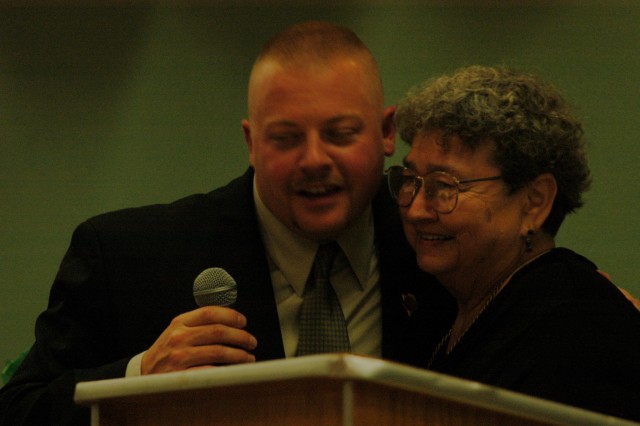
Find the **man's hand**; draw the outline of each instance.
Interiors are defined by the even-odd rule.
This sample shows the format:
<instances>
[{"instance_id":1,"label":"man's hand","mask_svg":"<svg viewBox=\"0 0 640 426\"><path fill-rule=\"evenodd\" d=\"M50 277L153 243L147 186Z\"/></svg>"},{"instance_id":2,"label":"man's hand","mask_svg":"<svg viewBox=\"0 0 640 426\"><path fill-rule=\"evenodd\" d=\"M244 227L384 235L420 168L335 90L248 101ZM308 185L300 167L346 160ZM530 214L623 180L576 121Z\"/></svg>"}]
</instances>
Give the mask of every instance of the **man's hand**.
<instances>
[{"instance_id":1,"label":"man's hand","mask_svg":"<svg viewBox=\"0 0 640 426\"><path fill-rule=\"evenodd\" d=\"M249 352L257 346L256 338L243 329L246 325L246 319L243 315L232 309L218 306L206 306L177 316L143 356L141 366L141 375L168 372L197 368L207 368L215 365L232 364L255 362L255 357Z\"/></svg>"}]
</instances>

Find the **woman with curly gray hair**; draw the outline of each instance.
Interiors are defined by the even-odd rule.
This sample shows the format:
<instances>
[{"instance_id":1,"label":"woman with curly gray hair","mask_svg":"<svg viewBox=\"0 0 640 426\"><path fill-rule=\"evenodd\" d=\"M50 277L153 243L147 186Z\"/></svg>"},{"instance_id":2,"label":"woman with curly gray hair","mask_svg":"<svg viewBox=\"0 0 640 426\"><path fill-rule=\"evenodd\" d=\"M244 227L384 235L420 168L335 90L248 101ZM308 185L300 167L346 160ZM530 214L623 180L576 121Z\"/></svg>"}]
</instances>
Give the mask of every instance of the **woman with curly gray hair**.
<instances>
[{"instance_id":1,"label":"woman with curly gray hair","mask_svg":"<svg viewBox=\"0 0 640 426\"><path fill-rule=\"evenodd\" d=\"M559 92L538 78L504 69L474 66L434 80L411 91L398 106L395 119L401 136L411 146L402 166L393 166L387 171L389 187L401 210L405 232L422 269L433 274L457 301L458 311L453 325L433 353L429 363L434 370L626 418L640 420L640 363L640 313L597 270L594 264L571 250L555 247L554 238L566 215L583 205L582 194L589 187L590 175L585 155L582 125Z\"/></svg>"}]
</instances>

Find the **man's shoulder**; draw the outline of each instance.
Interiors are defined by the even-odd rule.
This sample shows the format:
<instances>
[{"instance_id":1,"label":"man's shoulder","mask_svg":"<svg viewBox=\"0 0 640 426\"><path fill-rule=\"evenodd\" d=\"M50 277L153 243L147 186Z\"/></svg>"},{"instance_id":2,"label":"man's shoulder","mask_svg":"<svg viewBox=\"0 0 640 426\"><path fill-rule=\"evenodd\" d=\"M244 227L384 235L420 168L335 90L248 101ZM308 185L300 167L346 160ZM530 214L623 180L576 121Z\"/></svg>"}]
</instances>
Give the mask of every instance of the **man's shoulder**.
<instances>
[{"instance_id":1,"label":"man's shoulder","mask_svg":"<svg viewBox=\"0 0 640 426\"><path fill-rule=\"evenodd\" d=\"M217 216L226 215L234 216L248 208L252 202L252 179L248 172L243 175L234 179L225 185L206 193L198 193L189 195L168 203L160 203L127 208L106 212L89 218L86 222L98 228L107 227L118 227L130 225L139 226L144 224L149 225L168 222L177 225L184 223L196 223L206 218L210 219Z\"/></svg>"}]
</instances>

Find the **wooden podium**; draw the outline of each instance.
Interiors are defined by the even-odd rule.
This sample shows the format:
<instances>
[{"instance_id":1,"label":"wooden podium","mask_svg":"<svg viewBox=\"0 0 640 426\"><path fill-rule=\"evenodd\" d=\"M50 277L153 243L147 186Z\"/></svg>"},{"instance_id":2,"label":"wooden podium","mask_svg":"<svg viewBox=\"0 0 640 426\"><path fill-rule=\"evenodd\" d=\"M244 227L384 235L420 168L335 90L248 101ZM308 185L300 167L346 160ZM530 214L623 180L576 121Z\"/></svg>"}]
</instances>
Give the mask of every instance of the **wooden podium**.
<instances>
[{"instance_id":1,"label":"wooden podium","mask_svg":"<svg viewBox=\"0 0 640 426\"><path fill-rule=\"evenodd\" d=\"M346 354L327 354L193 371L78 383L74 399L77 403L91 406L93 426L112 426L152 425L156 426L203 425L421 425L612 425L621 426L635 423L461 379L381 360Z\"/></svg>"}]
</instances>

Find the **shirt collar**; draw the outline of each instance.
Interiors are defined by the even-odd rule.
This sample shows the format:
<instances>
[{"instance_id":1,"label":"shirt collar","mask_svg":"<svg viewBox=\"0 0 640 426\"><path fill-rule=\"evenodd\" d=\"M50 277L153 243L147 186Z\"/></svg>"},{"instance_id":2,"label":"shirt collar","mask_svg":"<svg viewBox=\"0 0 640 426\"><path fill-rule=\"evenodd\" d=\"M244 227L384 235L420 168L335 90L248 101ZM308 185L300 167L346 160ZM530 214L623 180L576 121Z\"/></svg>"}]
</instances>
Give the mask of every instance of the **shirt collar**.
<instances>
[{"instance_id":1,"label":"shirt collar","mask_svg":"<svg viewBox=\"0 0 640 426\"><path fill-rule=\"evenodd\" d=\"M272 268L279 270L294 289L299 296L303 294L307 276L311 269L318 246L318 242L301 237L289 229L273 215L261 200L254 181L253 194L261 233ZM361 217L337 239L359 283L361 289L365 289L369 282L370 266L375 251L373 217L370 206Z\"/></svg>"}]
</instances>

